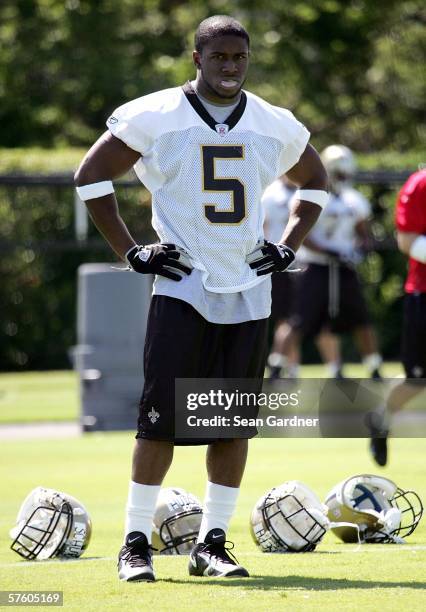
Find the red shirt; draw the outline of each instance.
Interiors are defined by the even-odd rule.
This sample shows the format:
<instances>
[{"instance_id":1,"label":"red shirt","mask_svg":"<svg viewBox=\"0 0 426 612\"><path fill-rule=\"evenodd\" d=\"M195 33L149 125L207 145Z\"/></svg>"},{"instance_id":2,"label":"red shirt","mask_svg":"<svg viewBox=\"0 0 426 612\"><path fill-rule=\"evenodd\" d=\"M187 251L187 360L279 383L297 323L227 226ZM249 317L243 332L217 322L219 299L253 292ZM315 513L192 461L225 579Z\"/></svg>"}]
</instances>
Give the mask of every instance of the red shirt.
<instances>
[{"instance_id":1,"label":"red shirt","mask_svg":"<svg viewBox=\"0 0 426 612\"><path fill-rule=\"evenodd\" d=\"M414 173L408 179L402 188L397 199L396 216L396 224L398 231L408 233L412 232L426 236L426 169ZM426 265L419 262L410 257L409 262L408 274L405 285L405 290L407 293L420 292L426 292Z\"/></svg>"}]
</instances>

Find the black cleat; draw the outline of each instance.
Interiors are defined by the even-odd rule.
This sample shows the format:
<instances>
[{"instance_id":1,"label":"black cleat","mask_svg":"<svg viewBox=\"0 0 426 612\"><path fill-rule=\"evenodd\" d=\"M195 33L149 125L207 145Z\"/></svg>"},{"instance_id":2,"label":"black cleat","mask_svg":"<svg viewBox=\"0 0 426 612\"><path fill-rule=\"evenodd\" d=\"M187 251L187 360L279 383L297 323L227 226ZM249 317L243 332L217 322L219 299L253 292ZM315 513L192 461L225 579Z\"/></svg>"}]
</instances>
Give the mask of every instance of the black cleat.
<instances>
[{"instance_id":1,"label":"black cleat","mask_svg":"<svg viewBox=\"0 0 426 612\"><path fill-rule=\"evenodd\" d=\"M246 569L239 565L235 557L230 552L230 548L225 548L226 539L225 532L221 529L216 528L209 531L205 538L205 542L197 544L190 553L189 566L189 574L193 576L220 577L248 577L249 575Z\"/></svg>"},{"instance_id":2,"label":"black cleat","mask_svg":"<svg viewBox=\"0 0 426 612\"><path fill-rule=\"evenodd\" d=\"M387 437L372 437L370 440L370 451L376 463L380 466L385 466L387 462Z\"/></svg>"},{"instance_id":3,"label":"black cleat","mask_svg":"<svg viewBox=\"0 0 426 612\"><path fill-rule=\"evenodd\" d=\"M144 533L135 531L127 535L125 545L121 548L118 558L118 571L120 580L125 581L155 581L155 577L152 562L152 550L154 550L149 543Z\"/></svg>"},{"instance_id":4,"label":"black cleat","mask_svg":"<svg viewBox=\"0 0 426 612\"><path fill-rule=\"evenodd\" d=\"M373 458L378 465L385 466L387 462L387 439L389 435L389 430L386 424L385 415L376 412L372 412L366 415L366 424L370 432L370 443L369 448Z\"/></svg>"},{"instance_id":5,"label":"black cleat","mask_svg":"<svg viewBox=\"0 0 426 612\"><path fill-rule=\"evenodd\" d=\"M281 378L281 373L282 369L281 366L270 366L269 370L269 379L272 380L277 380Z\"/></svg>"}]
</instances>

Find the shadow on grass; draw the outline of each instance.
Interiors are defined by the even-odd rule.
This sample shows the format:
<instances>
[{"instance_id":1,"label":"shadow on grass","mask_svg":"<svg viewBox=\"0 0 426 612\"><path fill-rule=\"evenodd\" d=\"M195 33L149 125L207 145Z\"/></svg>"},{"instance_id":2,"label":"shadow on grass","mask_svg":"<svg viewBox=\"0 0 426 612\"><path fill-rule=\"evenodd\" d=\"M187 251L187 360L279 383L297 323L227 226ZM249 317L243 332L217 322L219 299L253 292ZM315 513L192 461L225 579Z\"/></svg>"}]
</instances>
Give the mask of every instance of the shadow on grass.
<instances>
[{"instance_id":1,"label":"shadow on grass","mask_svg":"<svg viewBox=\"0 0 426 612\"><path fill-rule=\"evenodd\" d=\"M381 588L385 589L398 588L408 588L418 590L422 590L426 588L426 582L380 582L372 580L358 580L327 578L319 578L304 576L296 576L292 575L279 577L266 575L264 576L252 575L249 579L231 578L216 579L200 578L197 584L209 586L215 585L219 587L245 587L246 589L261 590L271 590L275 589L325 591L332 590ZM159 578L158 582L177 584L187 584L192 581L191 579L185 580L169 578L163 579Z\"/></svg>"}]
</instances>

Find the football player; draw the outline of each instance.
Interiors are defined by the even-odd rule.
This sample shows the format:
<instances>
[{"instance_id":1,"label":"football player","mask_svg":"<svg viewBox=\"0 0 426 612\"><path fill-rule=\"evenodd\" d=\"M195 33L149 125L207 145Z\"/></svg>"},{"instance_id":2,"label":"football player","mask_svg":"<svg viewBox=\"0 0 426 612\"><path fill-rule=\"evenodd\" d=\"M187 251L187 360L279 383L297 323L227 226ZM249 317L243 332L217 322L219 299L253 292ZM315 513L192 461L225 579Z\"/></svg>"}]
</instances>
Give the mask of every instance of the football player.
<instances>
[{"instance_id":1,"label":"football player","mask_svg":"<svg viewBox=\"0 0 426 612\"><path fill-rule=\"evenodd\" d=\"M175 437L174 388L175 378L206 378L213 377L262 379L265 365L267 323L270 312L270 273L287 269L295 257L295 252L328 199L326 172L315 149L309 143L309 131L287 110L279 108L242 89L248 69L250 50L248 32L232 17L220 15L203 20L196 31L193 58L197 77L181 86L152 93L122 105L107 119L107 129L85 156L76 174L76 184L95 224L117 254L137 273L156 275L148 321L144 357L145 386L142 393L128 500L124 542L119 554L118 570L121 581L154 581L151 551L152 521L161 484L172 460L174 445L186 442ZM201 439L208 444L206 464L208 477L201 527L188 565L191 576L248 576L248 572L226 551L226 532L236 504L247 455L248 439ZM152 194L153 224L160 241L154 245L139 245L120 215L111 181L132 168ZM265 242L263 235L263 215L260 202L264 188L284 173L299 187L295 206L279 243Z\"/></svg>"},{"instance_id":2,"label":"football player","mask_svg":"<svg viewBox=\"0 0 426 612\"><path fill-rule=\"evenodd\" d=\"M268 357L268 363L271 380L280 378L283 373L288 378L297 378L299 373L300 351L297 339L293 334L293 345L287 348L285 340L290 330L287 320L293 315L295 286L297 282L297 276L290 274L273 273L271 278L272 284L272 301L270 323L273 333L273 339L271 351ZM265 236L269 241L278 242L288 221L293 198L296 188L284 175L272 183L265 191L262 198L262 203L265 208L265 217L264 228ZM330 376L338 378L342 377L340 347L338 337L323 327L316 339L317 346L323 360L327 365ZM298 268L298 263L303 263L299 256L294 264Z\"/></svg>"},{"instance_id":3,"label":"football player","mask_svg":"<svg viewBox=\"0 0 426 612\"><path fill-rule=\"evenodd\" d=\"M405 381L393 388L388 397L385 411L376 415L377 419L372 424L372 435L370 447L373 457L379 465L384 466L387 462L388 417L403 408L410 399L425 391L426 367L426 177L426 170L422 169L410 176L402 188L397 199L396 214L397 239L399 250L409 257L409 267L405 287L403 326L402 337L402 360L406 377Z\"/></svg>"},{"instance_id":4,"label":"football player","mask_svg":"<svg viewBox=\"0 0 426 612\"><path fill-rule=\"evenodd\" d=\"M351 184L355 171L355 163L352 152L346 147L339 145L331 145L322 152L321 156L329 177L330 198L320 217L318 222L305 240L299 255L308 266L298 281L295 299L294 314L290 321L289 332L283 342L283 350L293 343L295 338L299 340L316 335L323 326L328 326L333 333L353 332L354 336L369 376L380 379L380 367L382 360L377 347L377 340L367 309L360 282L356 273L356 265L361 262L364 253L372 247L368 227L368 219L370 215L370 204Z\"/></svg>"}]
</instances>

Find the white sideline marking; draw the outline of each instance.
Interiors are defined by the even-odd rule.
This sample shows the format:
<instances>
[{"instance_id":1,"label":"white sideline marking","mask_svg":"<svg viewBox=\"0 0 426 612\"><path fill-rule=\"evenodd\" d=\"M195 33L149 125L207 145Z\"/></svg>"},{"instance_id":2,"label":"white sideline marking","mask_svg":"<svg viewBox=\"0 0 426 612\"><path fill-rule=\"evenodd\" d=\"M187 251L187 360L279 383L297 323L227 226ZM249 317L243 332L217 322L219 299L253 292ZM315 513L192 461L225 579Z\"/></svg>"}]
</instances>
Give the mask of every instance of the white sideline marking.
<instances>
[{"instance_id":1,"label":"white sideline marking","mask_svg":"<svg viewBox=\"0 0 426 612\"><path fill-rule=\"evenodd\" d=\"M391 551L405 551L409 552L426 550L426 545L390 545L378 545L381 546L387 546L386 548L366 547L362 546L351 549L334 551L317 551L323 554L350 554L363 552L374 553L387 553ZM32 566L33 567L43 567L47 565L58 564L66 565L81 562L89 562L112 561L116 560L116 557L109 557L89 558L82 557L81 559L69 560L63 560L55 559L43 561L18 561L14 563L6 563L0 564L0 568L4 568L11 567L15 568ZM154 564L160 559L185 559L189 555L154 555ZM240 552L237 557L260 557L264 558L267 553L255 552ZM277 558L282 555L278 553L272 553L269 555Z\"/></svg>"}]
</instances>

